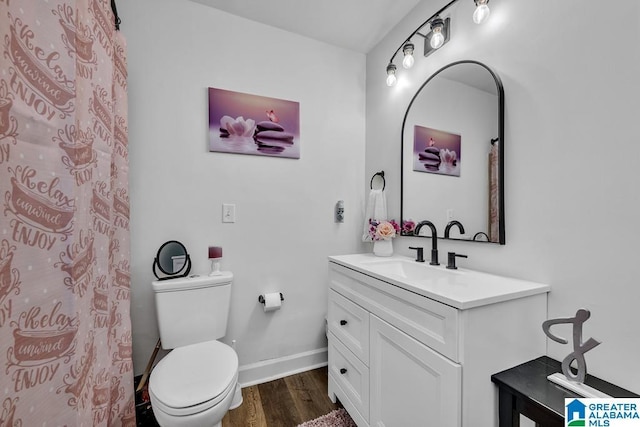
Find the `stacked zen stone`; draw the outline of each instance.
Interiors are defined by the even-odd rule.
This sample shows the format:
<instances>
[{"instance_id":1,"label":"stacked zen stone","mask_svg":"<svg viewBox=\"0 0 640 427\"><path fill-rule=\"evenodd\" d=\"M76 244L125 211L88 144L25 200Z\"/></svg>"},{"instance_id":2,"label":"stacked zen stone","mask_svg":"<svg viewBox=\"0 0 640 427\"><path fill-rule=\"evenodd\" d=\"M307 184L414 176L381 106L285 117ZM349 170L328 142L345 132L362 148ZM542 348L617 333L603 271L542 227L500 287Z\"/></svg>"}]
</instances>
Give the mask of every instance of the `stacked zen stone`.
<instances>
[{"instance_id":1,"label":"stacked zen stone","mask_svg":"<svg viewBox=\"0 0 640 427\"><path fill-rule=\"evenodd\" d=\"M263 121L258 123L254 137L255 142L258 146L258 150L271 153L278 153L283 151L288 146L292 146L294 137L292 134L285 132L283 127L279 124L271 121Z\"/></svg>"},{"instance_id":2,"label":"stacked zen stone","mask_svg":"<svg viewBox=\"0 0 640 427\"><path fill-rule=\"evenodd\" d=\"M438 170L441 163L440 153L439 155L440 150L433 146L425 148L425 153L419 153L419 160L424 166L427 170Z\"/></svg>"}]
</instances>

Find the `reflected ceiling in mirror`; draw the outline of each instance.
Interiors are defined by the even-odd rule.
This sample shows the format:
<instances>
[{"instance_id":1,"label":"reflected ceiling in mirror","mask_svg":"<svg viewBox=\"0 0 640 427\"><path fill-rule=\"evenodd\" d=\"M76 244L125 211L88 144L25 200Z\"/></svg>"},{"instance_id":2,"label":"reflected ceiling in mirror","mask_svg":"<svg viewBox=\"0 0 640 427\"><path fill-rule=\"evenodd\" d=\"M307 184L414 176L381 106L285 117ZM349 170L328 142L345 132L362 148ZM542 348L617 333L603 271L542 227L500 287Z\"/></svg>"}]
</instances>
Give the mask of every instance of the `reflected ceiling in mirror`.
<instances>
[{"instance_id":1,"label":"reflected ceiling in mirror","mask_svg":"<svg viewBox=\"0 0 640 427\"><path fill-rule=\"evenodd\" d=\"M431 76L418 90L412 99L404 116L401 140L401 215L403 223L429 220L436 226L439 238L445 238L445 230L451 221L458 221L464 225L464 234L456 226L450 230L450 239L465 240L505 244L504 206L504 93L502 84L496 73L480 62L467 60L455 62L444 67Z\"/></svg>"}]
</instances>

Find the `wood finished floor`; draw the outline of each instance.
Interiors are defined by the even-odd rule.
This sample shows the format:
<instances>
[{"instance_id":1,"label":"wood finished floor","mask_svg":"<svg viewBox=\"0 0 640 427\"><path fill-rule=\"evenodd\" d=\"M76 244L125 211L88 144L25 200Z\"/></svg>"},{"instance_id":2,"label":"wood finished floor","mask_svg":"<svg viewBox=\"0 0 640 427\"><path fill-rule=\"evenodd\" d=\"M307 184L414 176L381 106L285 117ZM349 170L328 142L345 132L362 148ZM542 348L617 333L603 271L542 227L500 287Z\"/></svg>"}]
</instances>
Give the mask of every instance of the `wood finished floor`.
<instances>
[{"instance_id":1,"label":"wood finished floor","mask_svg":"<svg viewBox=\"0 0 640 427\"><path fill-rule=\"evenodd\" d=\"M242 389L243 399L243 404L239 407L228 412L222 422L222 427L293 427L299 424L316 418L340 407L339 403L334 405L330 400L327 393L327 368L324 367Z\"/></svg>"}]
</instances>

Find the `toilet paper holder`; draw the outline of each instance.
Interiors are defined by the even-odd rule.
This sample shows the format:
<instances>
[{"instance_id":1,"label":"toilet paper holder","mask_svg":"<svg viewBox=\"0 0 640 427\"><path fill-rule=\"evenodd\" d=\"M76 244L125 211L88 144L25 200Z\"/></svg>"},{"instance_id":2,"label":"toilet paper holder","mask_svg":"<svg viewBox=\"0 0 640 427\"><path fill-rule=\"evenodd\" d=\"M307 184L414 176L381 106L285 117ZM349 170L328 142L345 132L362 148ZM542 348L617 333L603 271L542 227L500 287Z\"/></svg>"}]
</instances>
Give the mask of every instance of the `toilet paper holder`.
<instances>
[{"instance_id":1,"label":"toilet paper holder","mask_svg":"<svg viewBox=\"0 0 640 427\"><path fill-rule=\"evenodd\" d=\"M264 295L259 295L258 300L262 305L263 303L264 305L265 301ZM280 294L280 300L283 301L284 301L284 298L282 293L278 293Z\"/></svg>"}]
</instances>

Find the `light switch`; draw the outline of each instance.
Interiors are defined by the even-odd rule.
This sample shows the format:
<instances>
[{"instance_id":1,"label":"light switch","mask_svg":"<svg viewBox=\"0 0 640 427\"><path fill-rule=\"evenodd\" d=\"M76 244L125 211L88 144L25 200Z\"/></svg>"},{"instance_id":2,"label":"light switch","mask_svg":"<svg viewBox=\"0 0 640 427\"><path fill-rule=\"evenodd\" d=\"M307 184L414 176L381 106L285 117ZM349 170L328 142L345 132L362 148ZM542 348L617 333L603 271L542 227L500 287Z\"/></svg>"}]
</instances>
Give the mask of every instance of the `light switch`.
<instances>
[{"instance_id":1,"label":"light switch","mask_svg":"<svg viewBox=\"0 0 640 427\"><path fill-rule=\"evenodd\" d=\"M236 205L234 204L230 204L224 203L222 206L222 222L225 223L235 223L236 219Z\"/></svg>"}]
</instances>

